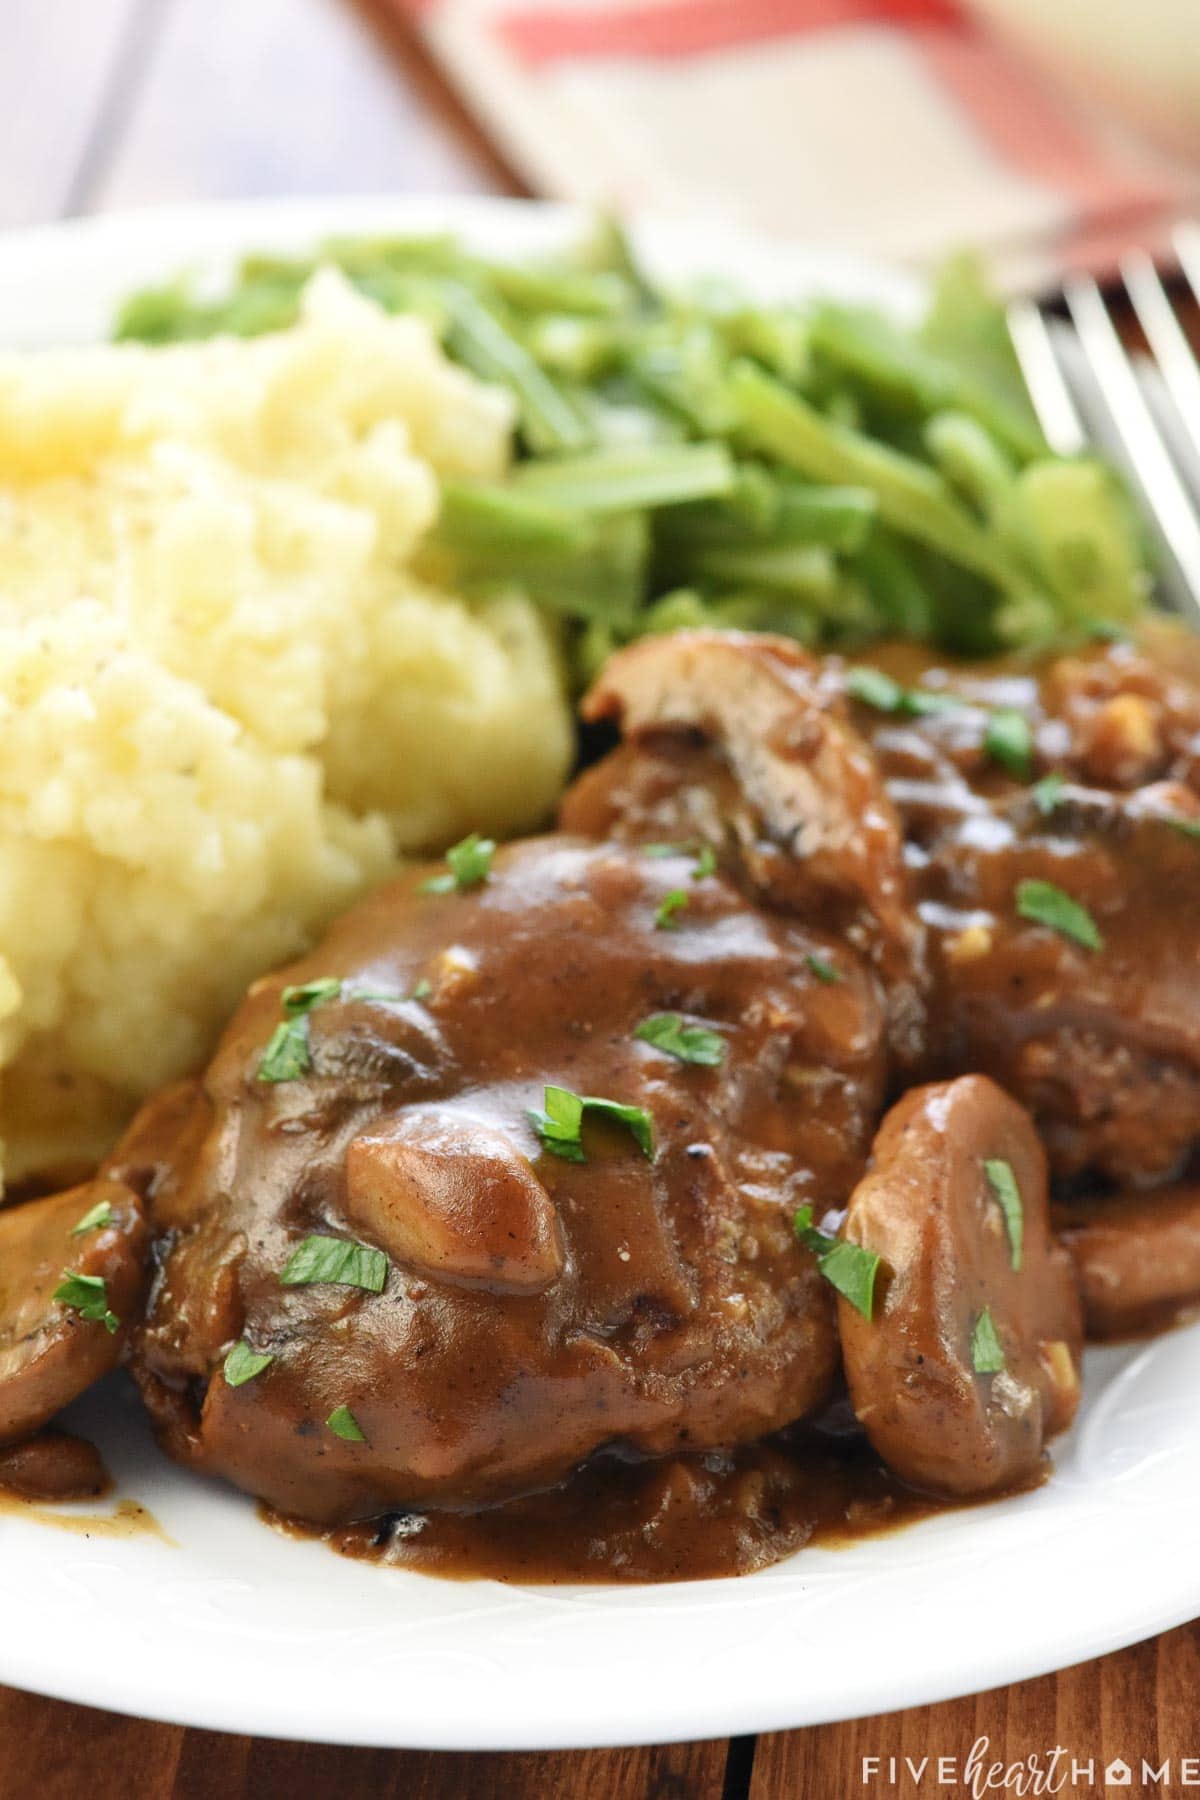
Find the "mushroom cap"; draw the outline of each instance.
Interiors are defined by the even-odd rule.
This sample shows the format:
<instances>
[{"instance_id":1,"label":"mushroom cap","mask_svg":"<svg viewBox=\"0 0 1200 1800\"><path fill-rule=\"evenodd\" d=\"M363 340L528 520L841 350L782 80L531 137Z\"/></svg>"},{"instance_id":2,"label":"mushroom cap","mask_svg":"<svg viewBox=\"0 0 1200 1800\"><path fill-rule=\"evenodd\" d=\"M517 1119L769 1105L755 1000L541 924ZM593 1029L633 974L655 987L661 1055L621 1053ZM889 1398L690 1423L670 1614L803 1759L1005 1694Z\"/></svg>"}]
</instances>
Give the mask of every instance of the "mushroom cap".
<instances>
[{"instance_id":1,"label":"mushroom cap","mask_svg":"<svg viewBox=\"0 0 1200 1800\"><path fill-rule=\"evenodd\" d=\"M1014 1487L1037 1473L1046 1440L1070 1424L1078 1401L1082 1328L1079 1298L1069 1258L1050 1236L1045 1155L1027 1113L988 1078L972 1075L911 1090L888 1113L874 1143L872 1168L851 1196L841 1235L882 1258L874 1315L870 1320L839 1298L839 1321L847 1379L856 1414L878 1452L904 1479L933 1492L968 1496ZM981 1323L986 1313L1003 1354L1003 1368L980 1367ZM1004 1168L1015 1190L1020 1223L1009 1222L997 1184Z\"/></svg>"},{"instance_id":2,"label":"mushroom cap","mask_svg":"<svg viewBox=\"0 0 1200 1800\"><path fill-rule=\"evenodd\" d=\"M101 1178L95 1182L0 1211L0 1444L32 1434L118 1362L126 1323L139 1309L147 1281L148 1235L140 1199L124 1184ZM87 1319L54 1296L67 1271L103 1280L105 1304L121 1323L119 1330L109 1331L101 1319ZM85 1216L101 1203L108 1206L106 1222L81 1234L76 1229Z\"/></svg>"}]
</instances>

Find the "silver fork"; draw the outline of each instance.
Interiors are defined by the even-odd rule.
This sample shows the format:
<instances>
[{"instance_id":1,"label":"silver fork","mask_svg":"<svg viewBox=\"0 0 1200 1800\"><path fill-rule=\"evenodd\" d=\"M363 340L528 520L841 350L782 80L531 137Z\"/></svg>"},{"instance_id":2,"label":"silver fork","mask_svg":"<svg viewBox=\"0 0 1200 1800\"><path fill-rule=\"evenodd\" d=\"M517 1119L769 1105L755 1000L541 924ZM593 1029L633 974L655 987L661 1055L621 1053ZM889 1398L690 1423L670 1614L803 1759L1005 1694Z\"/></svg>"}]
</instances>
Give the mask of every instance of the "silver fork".
<instances>
[{"instance_id":1,"label":"silver fork","mask_svg":"<svg viewBox=\"0 0 1200 1800\"><path fill-rule=\"evenodd\" d=\"M1121 466L1141 496L1161 549L1159 581L1161 601L1200 630L1200 366L1152 259L1139 250L1121 263L1120 279L1152 353L1150 357L1131 355L1121 342L1106 297L1091 276L1072 276L1062 290L1069 319L1050 318L1033 300L1018 300L1008 307L1009 328L1030 395L1047 440L1056 451L1069 456L1097 443ZM1200 303L1200 226L1191 225L1176 233L1175 248L1184 278Z\"/></svg>"}]
</instances>

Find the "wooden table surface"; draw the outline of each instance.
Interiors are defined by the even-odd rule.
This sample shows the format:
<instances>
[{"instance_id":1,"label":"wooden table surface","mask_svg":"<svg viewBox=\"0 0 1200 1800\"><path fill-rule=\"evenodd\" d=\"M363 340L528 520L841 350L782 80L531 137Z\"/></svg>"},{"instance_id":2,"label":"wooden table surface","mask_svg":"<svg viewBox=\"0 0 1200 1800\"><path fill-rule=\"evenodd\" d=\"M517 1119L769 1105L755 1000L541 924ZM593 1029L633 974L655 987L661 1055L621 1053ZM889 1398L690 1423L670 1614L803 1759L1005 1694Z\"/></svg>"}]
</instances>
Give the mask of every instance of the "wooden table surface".
<instances>
[{"instance_id":1,"label":"wooden table surface","mask_svg":"<svg viewBox=\"0 0 1200 1800\"><path fill-rule=\"evenodd\" d=\"M258 195L358 192L520 192L518 184L407 36L370 0L4 0L0 64L0 227L131 205ZM1094 1663L971 1699L843 1725L763 1737L654 1748L539 1755L438 1756L261 1741L147 1723L0 1689L0 1800L86 1795L86 1800L173 1800L387 1796L431 1800L457 1796L629 1800L648 1795L685 1800L840 1800L849 1794L968 1793L907 1774L903 1758L965 1757L977 1738L989 1738L991 1758L1007 1763L1061 1745L1083 1769L1060 1790L1072 1796L1104 1793L1103 1771L1115 1756L1139 1769L1171 1759L1174 1779L1144 1790L1166 1795L1190 1792L1184 1757L1200 1758L1200 1627L1200 1622ZM863 1782L862 1757L884 1758L882 1777Z\"/></svg>"}]
</instances>

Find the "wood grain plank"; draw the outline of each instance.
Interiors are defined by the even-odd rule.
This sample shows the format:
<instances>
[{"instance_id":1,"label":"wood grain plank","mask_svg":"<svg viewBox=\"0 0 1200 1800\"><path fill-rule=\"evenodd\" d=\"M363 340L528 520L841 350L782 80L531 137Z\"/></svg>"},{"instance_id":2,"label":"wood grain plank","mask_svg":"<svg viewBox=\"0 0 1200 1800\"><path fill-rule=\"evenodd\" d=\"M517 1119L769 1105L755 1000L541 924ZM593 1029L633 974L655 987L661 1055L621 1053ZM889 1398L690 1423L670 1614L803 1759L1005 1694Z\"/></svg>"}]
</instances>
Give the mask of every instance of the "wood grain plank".
<instances>
[{"instance_id":1,"label":"wood grain plank","mask_svg":"<svg viewBox=\"0 0 1200 1800\"><path fill-rule=\"evenodd\" d=\"M339 192L495 192L512 186L496 162L451 113L419 59L401 60L402 36L384 33L371 13L340 0L172 0L147 76L106 159L94 170L86 200L87 210L211 198Z\"/></svg>"},{"instance_id":2,"label":"wood grain plank","mask_svg":"<svg viewBox=\"0 0 1200 1800\"><path fill-rule=\"evenodd\" d=\"M0 1800L56 1800L74 1793L85 1769L89 1800L120 1800L135 1791L140 1800L256 1800L277 1794L300 1800L335 1794L345 1800L553 1800L714 1800L743 1791L736 1778L726 1788L727 1746L723 1741L627 1750L534 1755L450 1755L362 1750L244 1738L149 1724L0 1689ZM1166 1796L1183 1793L1182 1760L1200 1755L1200 1622L1105 1658L1019 1685L937 1706L759 1739L750 1780L749 1800L840 1800L851 1792L906 1797L937 1791L935 1759L953 1756L961 1770L976 1740L987 1739L987 1759L1009 1766L1062 1745L1065 1795L1104 1794L1102 1771L1117 1756L1140 1772L1143 1760L1153 1769L1169 1758L1175 1778L1150 1790ZM881 1758L880 1772L863 1782L863 1757ZM919 1780L905 1761L917 1768L930 1758Z\"/></svg>"},{"instance_id":3,"label":"wood grain plank","mask_svg":"<svg viewBox=\"0 0 1200 1800\"><path fill-rule=\"evenodd\" d=\"M573 1800L719 1800L722 1793L726 1755L725 1741L689 1745L555 1754L443 1755L357 1751L314 1751L308 1746L254 1745L245 1796L276 1792L316 1797L336 1793L340 1800L463 1800Z\"/></svg>"},{"instance_id":4,"label":"wood grain plank","mask_svg":"<svg viewBox=\"0 0 1200 1800\"><path fill-rule=\"evenodd\" d=\"M87 1793L88 1800L128 1800L132 1794L152 1800L171 1794L184 1733L181 1728L157 1726L89 1708L74 1706L0 1687L0 1800L57 1800L61 1796Z\"/></svg>"},{"instance_id":5,"label":"wood grain plank","mask_svg":"<svg viewBox=\"0 0 1200 1800\"><path fill-rule=\"evenodd\" d=\"M81 158L85 155L104 97L130 44L140 0L19 0L4 0L2 49L0 53L0 115L3 153L0 157L0 227L19 225L56 217L67 204Z\"/></svg>"},{"instance_id":6,"label":"wood grain plank","mask_svg":"<svg viewBox=\"0 0 1200 1800\"><path fill-rule=\"evenodd\" d=\"M65 1800L85 1790L89 1800L240 1800L257 1800L277 1795L296 1800L463 1800L595 1800L722 1800L727 1748L724 1740L663 1747L547 1754L447 1755L344 1748L241 1737L149 1723L0 1688L0 1800Z\"/></svg>"},{"instance_id":7,"label":"wood grain plank","mask_svg":"<svg viewBox=\"0 0 1200 1800\"><path fill-rule=\"evenodd\" d=\"M834 1800L850 1793L904 1797L955 1791L937 1786L935 1763L939 1756L955 1758L960 1770L978 1739L987 1739L987 1763L1015 1764L1036 1753L1045 1761L1056 1745L1063 1748L1064 1796L1104 1795L1103 1770L1117 1757L1138 1772L1132 1791L1139 1792L1143 1759L1152 1769L1171 1759L1173 1779L1145 1790L1165 1795L1183 1793L1181 1762L1200 1753L1200 1621L1111 1656L1035 1680L937 1706L915 1708L897 1714L759 1738L756 1750L749 1800L781 1800L792 1795ZM882 1767L863 1778L866 1757L882 1758ZM920 1779L913 1772L927 1756L932 1762ZM887 1759L895 1757L895 1780Z\"/></svg>"}]
</instances>

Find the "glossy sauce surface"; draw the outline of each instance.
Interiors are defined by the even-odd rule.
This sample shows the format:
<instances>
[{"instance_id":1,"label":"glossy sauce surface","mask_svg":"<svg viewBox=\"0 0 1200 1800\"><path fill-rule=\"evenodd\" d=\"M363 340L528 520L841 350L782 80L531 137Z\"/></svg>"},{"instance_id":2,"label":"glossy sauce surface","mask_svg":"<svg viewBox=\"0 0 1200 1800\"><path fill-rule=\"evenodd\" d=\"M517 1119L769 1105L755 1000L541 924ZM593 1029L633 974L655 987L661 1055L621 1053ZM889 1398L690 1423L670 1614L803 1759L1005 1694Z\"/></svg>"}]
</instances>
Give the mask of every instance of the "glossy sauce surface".
<instances>
[{"instance_id":1,"label":"glossy sauce surface","mask_svg":"<svg viewBox=\"0 0 1200 1800\"><path fill-rule=\"evenodd\" d=\"M463 889L418 870L368 899L303 962L254 985L206 1075L151 1104L106 1169L145 1200L158 1240L159 1270L132 1362L170 1453L237 1484L344 1553L446 1574L551 1581L673 1580L748 1572L815 1540L832 1543L904 1523L937 1507L895 1476L962 1496L1041 1476L1043 1438L1068 1423L1078 1396L1074 1291L1062 1254L1046 1249L1041 1153L1022 1114L1017 1134L955 1126L925 1148L945 1179L942 1300L900 1320L903 1355L870 1371L868 1406L852 1380L862 1347L792 1219L802 1204L831 1232L851 1204L891 1085L985 1070L1032 1109L1058 1176L1160 1181L1191 1148L1200 1105L1200 849L1184 827L1200 816L1200 702L1151 657L1109 648L1040 669L944 667L905 648L878 656L905 684L950 704L889 709L848 702L845 667L811 663L791 648L701 635L680 653L703 700L675 710L673 651L638 652L633 685L612 694L631 736L567 797L565 833L502 848L483 881ZM855 1428L816 1430L845 1370L868 1433L923 1333L951 1330L965 1432L946 1469L929 1473L905 1390L885 1469ZM289 1261L313 1234L382 1250L381 1281L289 1282ZM981 1158L1015 1168L1029 1214L1028 1267L1017 1283ZM550 1087L602 1098L568 1156L556 1156L535 1124ZM1022 915L1015 898L1027 880L1050 882L1094 922L1091 946ZM304 1020L299 1067L263 1081L263 1062L301 982L324 990ZM667 1012L719 1039L715 1062L679 1060L640 1032ZM1004 713L1026 722L1028 766L1015 771L990 746L991 724ZM991 1457L974 1440L1026 1397L1018 1455ZM972 1363L975 1328L991 1306L1008 1362ZM882 1318L896 1312L907 1259L902 1247L881 1262ZM895 1223L900 1171L884 1172L879 1218ZM222 1373L238 1341L260 1364L242 1381ZM776 712L764 757L756 733L767 700ZM1053 806L1040 805L1031 783L1057 776ZM876 838L864 859L856 825L869 814Z\"/></svg>"},{"instance_id":2,"label":"glossy sauce surface","mask_svg":"<svg viewBox=\"0 0 1200 1800\"><path fill-rule=\"evenodd\" d=\"M555 1584L688 1581L750 1574L815 1542L833 1548L903 1527L944 1510L950 1503L917 1493L895 1480L858 1434L798 1429L733 1452L637 1464L597 1460L557 1489L496 1508L470 1513L402 1513L314 1534L312 1527L266 1512L270 1523L292 1535L319 1537L334 1550L351 1557L447 1578Z\"/></svg>"},{"instance_id":3,"label":"glossy sauce surface","mask_svg":"<svg viewBox=\"0 0 1200 1800\"><path fill-rule=\"evenodd\" d=\"M488 882L469 892L429 894L422 872L382 890L349 915L302 965L258 985L233 1021L195 1102L198 1134L183 1153L139 1126L113 1163L149 1200L163 1243L162 1271L134 1346L134 1369L174 1455L229 1477L281 1510L332 1525L399 1504L464 1507L542 1489L600 1450L657 1456L755 1440L826 1403L837 1370L832 1291L791 1229L795 1207L842 1205L864 1162L884 1086L884 1012L874 974L836 939L757 909L719 872L697 875L694 856L553 837L499 850ZM550 1084L641 1108L654 1126L651 1156L621 1123L589 1115L576 1158L547 1152L529 1121ZM354 1238L385 1250L384 1289L281 1282L288 1260L309 1234ZM317 979L343 984L308 1020L312 1070L274 1085L256 1075L288 984ZM683 1062L636 1035L645 1018L671 1011L717 1034L725 1052L718 1067ZM230 1343L241 1338L274 1361L237 1387L220 1374ZM340 1405L351 1409L362 1440L340 1438L327 1423ZM687 897L668 927L658 922L665 897ZM814 955L837 963L838 981L814 973ZM169 1101L166 1133L192 1130Z\"/></svg>"},{"instance_id":4,"label":"glossy sauce surface","mask_svg":"<svg viewBox=\"0 0 1200 1800\"><path fill-rule=\"evenodd\" d=\"M911 899L926 933L933 991L918 1073L989 1073L1032 1110L1056 1177L1146 1185L1180 1173L1195 1143L1200 1107L1200 702L1195 683L1197 645L1170 632L1151 632L1143 646L1102 645L1032 670L1013 665L951 665L909 646L885 648L871 659L922 702L941 701L945 709L914 716L858 702L855 720L874 746L889 793L903 821ZM1047 884L1084 911L1099 941L1086 943L1020 911L1023 883ZM994 724L1014 715L1029 726L1027 767L1013 769L988 744Z\"/></svg>"}]
</instances>

